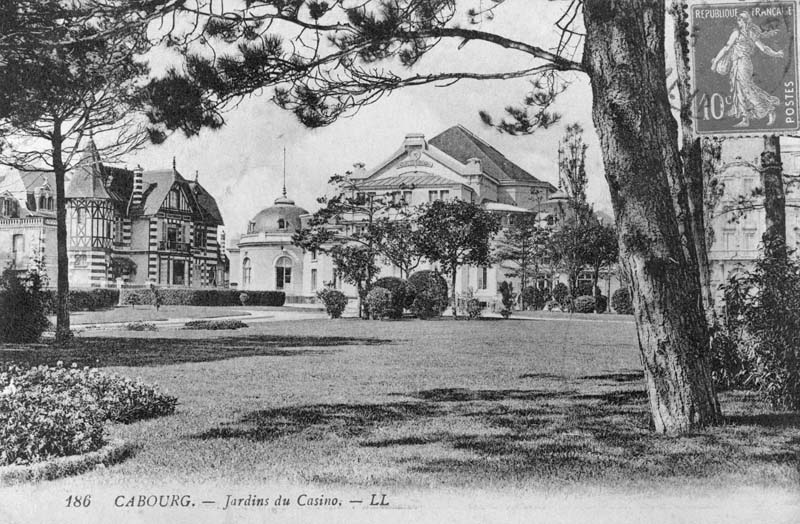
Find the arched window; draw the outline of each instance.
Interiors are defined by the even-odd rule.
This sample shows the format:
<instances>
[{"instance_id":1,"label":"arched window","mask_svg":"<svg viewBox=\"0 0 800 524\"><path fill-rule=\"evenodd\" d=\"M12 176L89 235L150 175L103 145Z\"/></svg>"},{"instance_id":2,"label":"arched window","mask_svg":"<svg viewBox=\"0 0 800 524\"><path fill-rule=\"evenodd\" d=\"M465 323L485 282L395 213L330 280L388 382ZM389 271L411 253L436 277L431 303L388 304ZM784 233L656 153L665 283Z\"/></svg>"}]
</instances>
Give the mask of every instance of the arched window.
<instances>
[{"instance_id":1,"label":"arched window","mask_svg":"<svg viewBox=\"0 0 800 524\"><path fill-rule=\"evenodd\" d=\"M48 197L47 202L47 209L49 210L53 210L54 208L54 201L53 197Z\"/></svg>"},{"instance_id":2,"label":"arched window","mask_svg":"<svg viewBox=\"0 0 800 524\"><path fill-rule=\"evenodd\" d=\"M38 209L41 210L46 208L46 199L44 195L40 195L38 203Z\"/></svg>"},{"instance_id":3,"label":"arched window","mask_svg":"<svg viewBox=\"0 0 800 524\"><path fill-rule=\"evenodd\" d=\"M285 219L281 218L279 219L278 220L278 229L282 229L280 230L286 229L286 223Z\"/></svg>"},{"instance_id":4,"label":"arched window","mask_svg":"<svg viewBox=\"0 0 800 524\"><path fill-rule=\"evenodd\" d=\"M247 229L248 234L254 233L255 231L255 222L252 222L252 221L248 223L248 231Z\"/></svg>"},{"instance_id":5,"label":"arched window","mask_svg":"<svg viewBox=\"0 0 800 524\"><path fill-rule=\"evenodd\" d=\"M292 272L292 259L286 256L283 256L276 261L276 290L284 290L286 286L291 284Z\"/></svg>"},{"instance_id":6,"label":"arched window","mask_svg":"<svg viewBox=\"0 0 800 524\"><path fill-rule=\"evenodd\" d=\"M250 258L244 258L242 265L242 285L249 285L251 282L252 271L251 262Z\"/></svg>"}]
</instances>

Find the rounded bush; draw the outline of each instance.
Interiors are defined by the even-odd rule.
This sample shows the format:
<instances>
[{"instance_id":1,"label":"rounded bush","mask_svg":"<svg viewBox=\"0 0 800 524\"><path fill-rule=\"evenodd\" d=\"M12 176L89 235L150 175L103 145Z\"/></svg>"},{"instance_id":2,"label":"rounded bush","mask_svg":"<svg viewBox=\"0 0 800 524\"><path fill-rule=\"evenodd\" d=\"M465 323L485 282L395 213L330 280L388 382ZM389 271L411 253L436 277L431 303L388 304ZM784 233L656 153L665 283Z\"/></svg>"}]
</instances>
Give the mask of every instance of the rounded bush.
<instances>
[{"instance_id":1,"label":"rounded bush","mask_svg":"<svg viewBox=\"0 0 800 524\"><path fill-rule=\"evenodd\" d=\"M629 289L624 287L615 291L612 296L611 304L614 311L619 314L633 314L633 307Z\"/></svg>"},{"instance_id":2,"label":"rounded bush","mask_svg":"<svg viewBox=\"0 0 800 524\"><path fill-rule=\"evenodd\" d=\"M583 295L576 298L574 302L574 311L578 313L591 313L595 311L595 297L588 295Z\"/></svg>"},{"instance_id":3,"label":"rounded bush","mask_svg":"<svg viewBox=\"0 0 800 524\"><path fill-rule=\"evenodd\" d=\"M415 296L414 288L405 281L396 277L384 277L379 279L374 283L373 287L379 287L388 290L391 294L391 307L387 314L392 318L401 318L404 310L412 306Z\"/></svg>"},{"instance_id":4,"label":"rounded bush","mask_svg":"<svg viewBox=\"0 0 800 524\"><path fill-rule=\"evenodd\" d=\"M340 291L332 289L324 289L317 292L317 296L323 303L327 312L331 318L340 318L346 307L348 300L348 298Z\"/></svg>"},{"instance_id":5,"label":"rounded bush","mask_svg":"<svg viewBox=\"0 0 800 524\"><path fill-rule=\"evenodd\" d=\"M426 319L436 316L440 316L447 306L448 302L447 281L437 272L426 270L414 273L409 277L408 284L413 288L415 295L411 308L415 315L422 319Z\"/></svg>"},{"instance_id":6,"label":"rounded bush","mask_svg":"<svg viewBox=\"0 0 800 524\"><path fill-rule=\"evenodd\" d=\"M381 319L387 316L390 316L393 309L392 304L392 295L390 291L382 287L374 287L367 295L365 301L369 312L373 319Z\"/></svg>"},{"instance_id":7,"label":"rounded bush","mask_svg":"<svg viewBox=\"0 0 800 524\"><path fill-rule=\"evenodd\" d=\"M571 298L571 295L567 286L567 285L562 282L558 282L553 289L552 294L553 299L561 305L563 309L569 302Z\"/></svg>"},{"instance_id":8,"label":"rounded bush","mask_svg":"<svg viewBox=\"0 0 800 524\"><path fill-rule=\"evenodd\" d=\"M531 286L523 288L521 295L522 305L524 309L530 309L539 310L543 309L549 297L549 293L546 289L541 289Z\"/></svg>"},{"instance_id":9,"label":"rounded bush","mask_svg":"<svg viewBox=\"0 0 800 524\"><path fill-rule=\"evenodd\" d=\"M248 303L249 299L249 295L246 293L240 293L239 296L239 302L240 302L242 306L244 306Z\"/></svg>"}]
</instances>

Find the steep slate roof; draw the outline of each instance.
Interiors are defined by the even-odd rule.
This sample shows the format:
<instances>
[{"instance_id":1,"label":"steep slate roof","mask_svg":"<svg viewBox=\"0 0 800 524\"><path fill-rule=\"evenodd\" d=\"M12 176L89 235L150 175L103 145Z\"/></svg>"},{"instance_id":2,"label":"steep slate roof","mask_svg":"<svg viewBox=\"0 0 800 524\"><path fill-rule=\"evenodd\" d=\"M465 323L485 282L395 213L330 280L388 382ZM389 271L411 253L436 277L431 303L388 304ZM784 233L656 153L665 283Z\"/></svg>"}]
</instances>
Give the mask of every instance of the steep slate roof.
<instances>
[{"instance_id":1,"label":"steep slate roof","mask_svg":"<svg viewBox=\"0 0 800 524\"><path fill-rule=\"evenodd\" d=\"M550 186L552 185L538 179L509 160L494 148L461 125L456 125L446 130L428 141L428 143L465 165L470 158L478 158L485 173L501 182L524 182Z\"/></svg>"},{"instance_id":2,"label":"steep slate roof","mask_svg":"<svg viewBox=\"0 0 800 524\"><path fill-rule=\"evenodd\" d=\"M19 175L25 187L26 195L26 199L24 208L28 211L30 216L35 216L40 213L50 216L54 212L43 210L37 210L35 191L46 184L48 185L55 196L55 174L51 172L44 172L37 171L33 172L19 172Z\"/></svg>"},{"instance_id":3,"label":"steep slate roof","mask_svg":"<svg viewBox=\"0 0 800 524\"><path fill-rule=\"evenodd\" d=\"M37 171L33 172L20 172L19 174L25 187L26 193L31 193L40 187L44 186L46 182L52 190L55 191L55 174L51 172L44 172Z\"/></svg>"},{"instance_id":4,"label":"steep slate roof","mask_svg":"<svg viewBox=\"0 0 800 524\"><path fill-rule=\"evenodd\" d=\"M142 176L143 184L143 215L153 215L158 212L174 182L177 181L187 182L175 170L171 169L163 170L145 171Z\"/></svg>"},{"instance_id":5,"label":"steep slate roof","mask_svg":"<svg viewBox=\"0 0 800 524\"><path fill-rule=\"evenodd\" d=\"M215 199L210 194L207 190L196 181L193 181L189 183L191 191L195 198L197 203L203 212L206 220L209 220L217 225L225 225Z\"/></svg>"}]
</instances>

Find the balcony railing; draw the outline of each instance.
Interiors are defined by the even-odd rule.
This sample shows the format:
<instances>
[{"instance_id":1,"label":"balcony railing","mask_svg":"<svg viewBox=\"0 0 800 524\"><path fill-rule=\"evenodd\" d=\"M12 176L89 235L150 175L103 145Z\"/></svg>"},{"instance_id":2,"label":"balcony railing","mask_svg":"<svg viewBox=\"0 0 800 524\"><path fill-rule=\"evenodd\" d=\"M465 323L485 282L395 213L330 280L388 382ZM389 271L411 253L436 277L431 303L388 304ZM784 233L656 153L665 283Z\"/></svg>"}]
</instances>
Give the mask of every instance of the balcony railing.
<instances>
[{"instance_id":1,"label":"balcony railing","mask_svg":"<svg viewBox=\"0 0 800 524\"><path fill-rule=\"evenodd\" d=\"M170 251L189 252L191 249L191 244L186 242L166 241L160 241L158 249L161 251Z\"/></svg>"}]
</instances>

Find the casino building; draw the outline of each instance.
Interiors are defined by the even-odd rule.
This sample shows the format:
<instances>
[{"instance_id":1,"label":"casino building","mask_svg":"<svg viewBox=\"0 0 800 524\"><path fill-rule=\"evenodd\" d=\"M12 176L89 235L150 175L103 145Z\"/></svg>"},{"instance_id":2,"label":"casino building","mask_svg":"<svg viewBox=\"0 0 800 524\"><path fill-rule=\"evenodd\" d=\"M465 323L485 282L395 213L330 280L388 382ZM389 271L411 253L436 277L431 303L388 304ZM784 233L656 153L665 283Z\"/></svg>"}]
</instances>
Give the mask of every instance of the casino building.
<instances>
[{"instance_id":1,"label":"casino building","mask_svg":"<svg viewBox=\"0 0 800 524\"><path fill-rule=\"evenodd\" d=\"M370 196L403 201L413 206L432 201L456 198L473 202L500 216L502 224L507 225L512 214L537 213L545 223L554 224L564 217L566 195L551 184L537 178L509 160L493 147L463 126L456 125L429 139L418 133L408 134L399 146L380 163L368 170L358 163L351 177L355 192ZM231 283L240 289L281 290L287 293L287 302L312 301L317 291L329 284L353 297L357 296L355 288L341 282L330 258L321 253L305 251L292 244L291 237L310 216L308 211L298 206L287 196L284 187L284 194L271 205L256 213L236 244L228 248L231 264ZM473 292L475 297L492 307L498 300L498 284L504 280L513 280L506 276L510 262L504 261L488 267L463 267L457 274L457 293ZM379 276L400 276L399 269L390 265L383 265ZM344 221L336 226L347 232L360 225Z\"/></svg>"}]
</instances>

